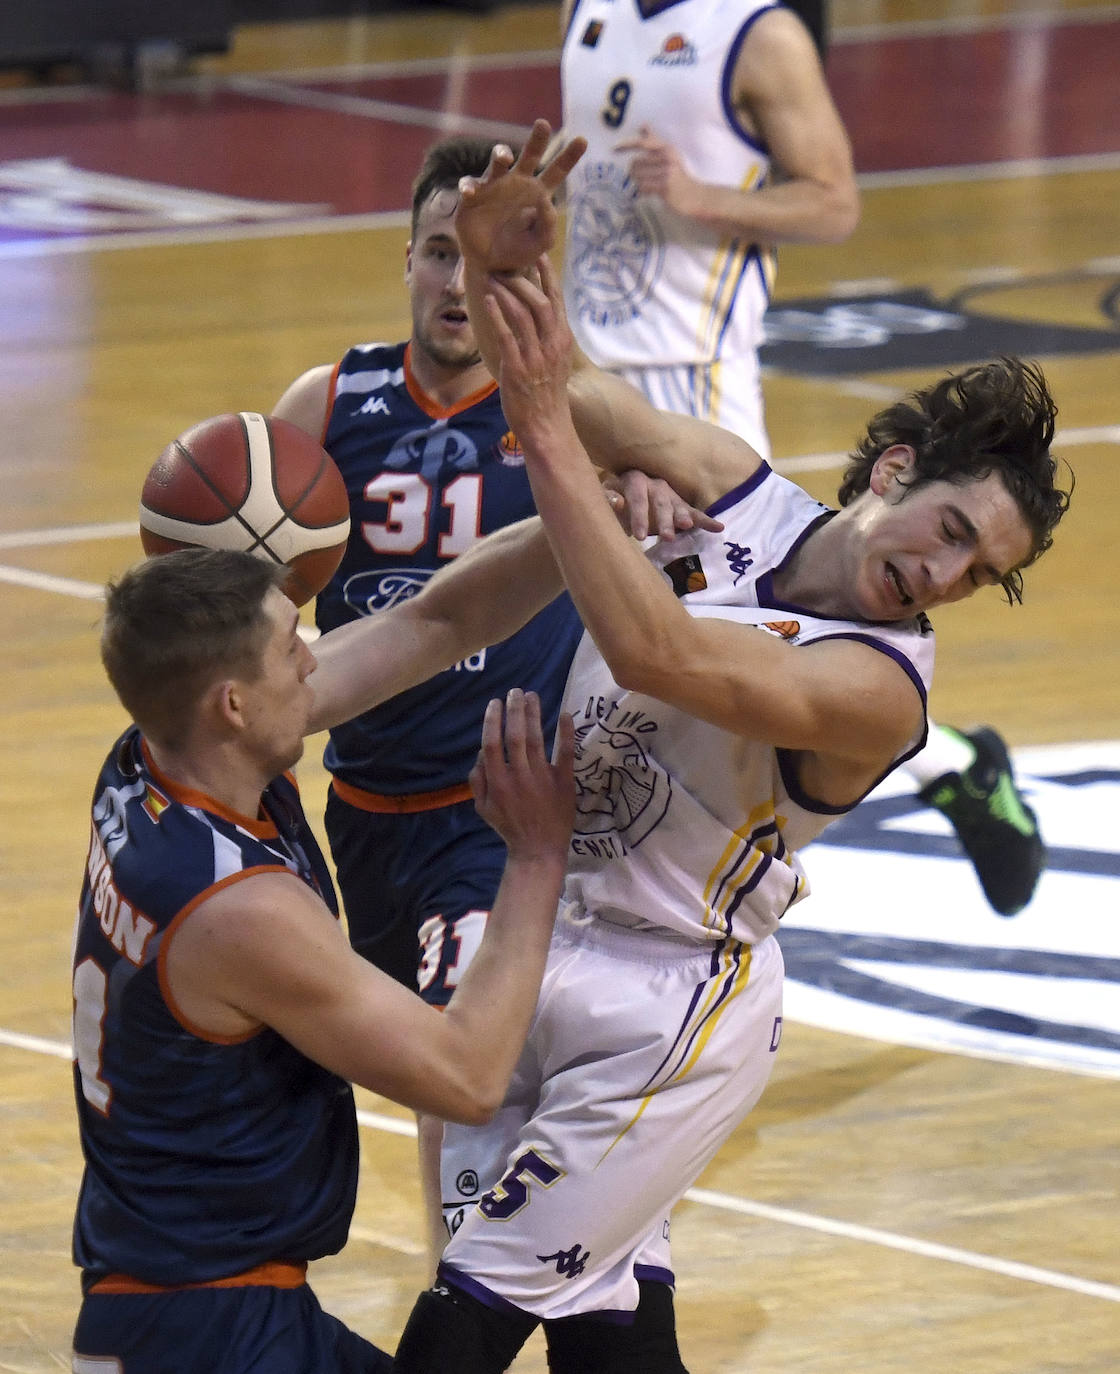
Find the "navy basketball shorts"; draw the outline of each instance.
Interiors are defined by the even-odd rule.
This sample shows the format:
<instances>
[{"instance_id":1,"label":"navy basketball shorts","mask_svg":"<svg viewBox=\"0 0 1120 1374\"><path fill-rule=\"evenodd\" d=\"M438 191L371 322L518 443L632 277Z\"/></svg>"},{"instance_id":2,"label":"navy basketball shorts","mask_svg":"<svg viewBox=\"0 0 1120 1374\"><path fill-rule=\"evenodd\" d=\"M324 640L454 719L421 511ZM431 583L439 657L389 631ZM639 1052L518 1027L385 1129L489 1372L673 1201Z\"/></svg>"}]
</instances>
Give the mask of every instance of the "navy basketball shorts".
<instances>
[{"instance_id":1,"label":"navy basketball shorts","mask_svg":"<svg viewBox=\"0 0 1120 1374\"><path fill-rule=\"evenodd\" d=\"M237 1374L391 1374L392 1358L323 1310L309 1285L290 1288L262 1286L203 1287L155 1293L89 1294L82 1303L74 1332L73 1374Z\"/></svg>"},{"instance_id":2,"label":"navy basketball shorts","mask_svg":"<svg viewBox=\"0 0 1120 1374\"><path fill-rule=\"evenodd\" d=\"M351 941L355 951L436 1006L445 1006L478 945L504 870L506 848L497 833L478 816L472 799L403 815L363 810L342 799L332 787L328 793L325 822Z\"/></svg>"}]
</instances>

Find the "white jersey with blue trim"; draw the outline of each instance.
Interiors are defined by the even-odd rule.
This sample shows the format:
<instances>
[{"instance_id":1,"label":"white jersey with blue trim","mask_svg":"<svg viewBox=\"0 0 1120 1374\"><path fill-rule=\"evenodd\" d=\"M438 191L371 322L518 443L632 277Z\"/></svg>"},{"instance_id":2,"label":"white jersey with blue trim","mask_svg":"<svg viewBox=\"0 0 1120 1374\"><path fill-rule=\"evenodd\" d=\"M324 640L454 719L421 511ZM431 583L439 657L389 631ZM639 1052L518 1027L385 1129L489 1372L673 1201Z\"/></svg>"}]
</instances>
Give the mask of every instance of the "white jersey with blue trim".
<instances>
[{"instance_id":1,"label":"white jersey with blue trim","mask_svg":"<svg viewBox=\"0 0 1120 1374\"><path fill-rule=\"evenodd\" d=\"M698 365L755 354L762 341L762 324L774 273L773 252L746 239L707 228L670 210L659 197L640 197L626 172L633 154L616 148L645 126L677 148L689 173L704 182L756 191L766 183L770 169L769 153L739 125L731 101L731 79L741 45L759 14L774 7L773 0L669 0L578 0L562 49L563 122L567 134L587 137L588 151L569 176L566 223L565 286L567 309L579 345L601 367Z\"/></svg>"},{"instance_id":2,"label":"white jersey with blue trim","mask_svg":"<svg viewBox=\"0 0 1120 1374\"><path fill-rule=\"evenodd\" d=\"M786 910L809 890L797 852L849 807L829 806L805 794L796 777L796 755L707 723L656 699L618 687L589 636L584 635L567 682L564 706L576 725L577 812L564 897L590 916L625 926L667 930L699 942L733 938L753 945L773 933ZM773 591L773 576L831 512L763 463L752 478L711 507L725 527L720 533L696 531L652 547L647 556L661 569L690 614L732 620L780 636L795 647L830 638L855 639L893 658L910 678L923 704L923 726L890 766L896 766L925 743L924 709L933 667L933 632L924 616L891 624L824 618L780 600Z\"/></svg>"}]
</instances>

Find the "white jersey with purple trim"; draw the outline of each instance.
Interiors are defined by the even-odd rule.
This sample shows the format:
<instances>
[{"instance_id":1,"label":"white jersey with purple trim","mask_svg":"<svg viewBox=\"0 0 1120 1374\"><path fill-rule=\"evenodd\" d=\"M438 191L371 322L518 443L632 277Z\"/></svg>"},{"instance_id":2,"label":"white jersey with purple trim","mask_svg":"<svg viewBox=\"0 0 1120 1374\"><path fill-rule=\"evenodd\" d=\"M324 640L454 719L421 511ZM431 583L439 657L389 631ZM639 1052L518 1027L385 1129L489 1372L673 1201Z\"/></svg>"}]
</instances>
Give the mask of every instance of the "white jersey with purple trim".
<instances>
[{"instance_id":1,"label":"white jersey with purple trim","mask_svg":"<svg viewBox=\"0 0 1120 1374\"><path fill-rule=\"evenodd\" d=\"M584 636L569 675L564 704L576 722L577 815L564 897L590 916L629 927L669 930L692 940L719 941L727 936L753 945L774 932L783 913L809 889L796 853L849 807L831 807L806 795L797 783L794 754L725 730L615 683L589 636ZM801 646L828 638L855 639L892 657L909 676L925 707L933 663L933 633L924 617L892 624L821 618L775 597L772 578L801 543L832 512L763 464L754 476L711 508L725 526L720 533L693 532L650 549L648 556L662 570L691 614L733 620ZM925 743L924 724L891 766L895 766Z\"/></svg>"},{"instance_id":2,"label":"white jersey with purple trim","mask_svg":"<svg viewBox=\"0 0 1120 1374\"><path fill-rule=\"evenodd\" d=\"M588 151L568 178L565 265L566 306L578 343L593 360L607 368L714 364L726 360L756 359L774 271L772 251L741 238L711 230L668 209L658 197L640 197L626 172L632 155L617 148L645 126L676 147L691 175L705 182L756 191L767 182L770 156L740 125L731 103L730 82L741 45L758 15L775 5L769 0L578 0L564 41L561 68L564 130L588 138ZM703 416L719 409L713 398L700 397L669 408ZM719 387L718 375L705 370L698 385Z\"/></svg>"}]
</instances>

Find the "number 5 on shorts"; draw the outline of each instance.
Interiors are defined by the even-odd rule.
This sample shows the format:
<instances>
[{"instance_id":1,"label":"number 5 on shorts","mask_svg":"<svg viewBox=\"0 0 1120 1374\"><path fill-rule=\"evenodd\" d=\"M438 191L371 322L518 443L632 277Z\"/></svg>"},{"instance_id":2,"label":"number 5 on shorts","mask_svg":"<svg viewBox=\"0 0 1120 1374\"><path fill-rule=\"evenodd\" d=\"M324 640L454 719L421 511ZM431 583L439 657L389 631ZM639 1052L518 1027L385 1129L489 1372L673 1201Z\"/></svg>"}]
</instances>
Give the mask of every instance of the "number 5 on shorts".
<instances>
[{"instance_id":1,"label":"number 5 on shorts","mask_svg":"<svg viewBox=\"0 0 1120 1374\"><path fill-rule=\"evenodd\" d=\"M528 1180L532 1179L547 1188L565 1175L533 1150L527 1150L515 1161L514 1166L500 1181L497 1185L483 1196L478 1205L481 1212L490 1220L502 1221L510 1219L525 1207L529 1201L530 1187Z\"/></svg>"}]
</instances>

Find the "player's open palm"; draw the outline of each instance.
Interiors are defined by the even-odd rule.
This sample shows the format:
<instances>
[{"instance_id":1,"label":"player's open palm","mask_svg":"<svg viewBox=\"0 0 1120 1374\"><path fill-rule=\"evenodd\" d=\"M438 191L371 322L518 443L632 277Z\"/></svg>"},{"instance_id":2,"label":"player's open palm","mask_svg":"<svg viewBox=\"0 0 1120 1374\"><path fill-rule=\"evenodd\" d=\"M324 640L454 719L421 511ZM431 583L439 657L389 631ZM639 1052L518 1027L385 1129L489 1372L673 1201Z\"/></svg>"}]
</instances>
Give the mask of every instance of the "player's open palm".
<instances>
[{"instance_id":1,"label":"player's open palm","mask_svg":"<svg viewBox=\"0 0 1120 1374\"><path fill-rule=\"evenodd\" d=\"M479 814L501 834L513 859L551 858L566 854L574 819L575 789L573 770L574 730L571 716L562 712L557 729L555 761L549 760L542 731L539 696L511 688L503 702L491 699L485 714L480 752L469 779Z\"/></svg>"},{"instance_id":2,"label":"player's open palm","mask_svg":"<svg viewBox=\"0 0 1120 1374\"><path fill-rule=\"evenodd\" d=\"M555 242L557 214L552 197L586 149L585 139L574 139L565 144L556 155L541 165L552 133L546 121L537 120L518 158L502 145L495 146L486 172L481 178L465 177L460 182L460 201L456 216L456 230L464 255L486 272L519 272L530 268Z\"/></svg>"}]
</instances>

